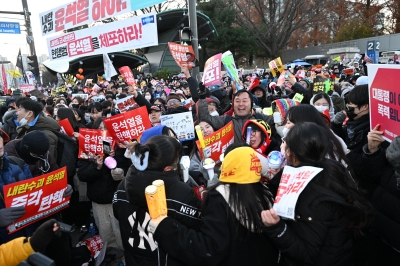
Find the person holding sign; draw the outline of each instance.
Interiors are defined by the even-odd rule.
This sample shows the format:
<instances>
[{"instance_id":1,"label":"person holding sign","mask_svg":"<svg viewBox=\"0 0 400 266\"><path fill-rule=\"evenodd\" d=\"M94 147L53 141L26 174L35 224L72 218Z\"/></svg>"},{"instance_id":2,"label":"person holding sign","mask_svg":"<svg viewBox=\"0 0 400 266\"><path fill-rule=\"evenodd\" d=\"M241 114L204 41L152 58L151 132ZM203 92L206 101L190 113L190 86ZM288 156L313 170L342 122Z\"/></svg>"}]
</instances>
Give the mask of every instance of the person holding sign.
<instances>
[{"instance_id":1,"label":"person holding sign","mask_svg":"<svg viewBox=\"0 0 400 266\"><path fill-rule=\"evenodd\" d=\"M278 250L262 232L262 226L259 220L259 214L262 210L271 208L272 199L269 190L259 182L261 177L261 163L254 150L247 146L239 146L229 151L228 147L221 169L220 182L208 189L203 202L203 223L200 230L194 230L176 220L169 211L167 216L162 216L156 219L152 219L149 224L150 231L160 247L186 265L278 265Z\"/></svg>"},{"instance_id":2,"label":"person holding sign","mask_svg":"<svg viewBox=\"0 0 400 266\"><path fill-rule=\"evenodd\" d=\"M352 234L357 235L361 233L371 217L372 209L366 200L361 196L355 183L344 166L335 160L326 158L326 154L334 149L332 141L322 141L326 136L326 129L313 123L300 123L292 127L284 139L284 150L286 158L293 167L310 166L322 168L321 172L314 177L307 176L308 171L298 179L312 179L298 197L295 209L291 210L292 215L294 211L295 221L281 219L273 209L261 211L261 216L265 233L274 244L281 252L281 262L286 265L351 265L353 242ZM305 181L297 181L294 185L279 191L276 196L291 193L295 193L301 189ZM288 181L289 176L283 176L281 171L273 179L280 179L283 188Z\"/></svg>"}]
</instances>

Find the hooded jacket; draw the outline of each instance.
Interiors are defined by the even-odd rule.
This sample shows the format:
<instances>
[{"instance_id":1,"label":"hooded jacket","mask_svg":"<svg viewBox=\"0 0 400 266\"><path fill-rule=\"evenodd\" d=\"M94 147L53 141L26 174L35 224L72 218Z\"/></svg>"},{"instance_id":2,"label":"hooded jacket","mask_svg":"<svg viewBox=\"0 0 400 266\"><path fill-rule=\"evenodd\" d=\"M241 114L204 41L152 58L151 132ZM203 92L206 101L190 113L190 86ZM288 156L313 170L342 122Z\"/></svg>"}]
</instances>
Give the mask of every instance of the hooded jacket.
<instances>
[{"instance_id":1,"label":"hooded jacket","mask_svg":"<svg viewBox=\"0 0 400 266\"><path fill-rule=\"evenodd\" d=\"M60 127L57 121L49 117L44 116L42 113L40 113L37 120L35 124L30 126L27 124L22 126L18 126L17 129L18 136L15 138L20 139L26 134L34 130L39 130L46 134L49 140L50 148L49 146L49 151L53 156L53 158L57 159L57 146L58 138L56 134L60 131Z\"/></svg>"},{"instance_id":2,"label":"hooded jacket","mask_svg":"<svg viewBox=\"0 0 400 266\"><path fill-rule=\"evenodd\" d=\"M202 214L200 208L200 201L194 194L193 189L184 183L179 181L178 177L174 171L168 172L164 172L148 170L140 171L131 166L130 169L131 174L121 181L114 195L113 206L114 216L119 222L122 240L125 252L126 265L183 265L178 262L176 257L168 255L162 248L158 248L151 233L148 231L148 225L150 220L144 191L147 186L152 184L153 181L160 179L164 181L168 212L168 216L173 218L192 229L198 229L202 222Z\"/></svg>"},{"instance_id":3,"label":"hooded jacket","mask_svg":"<svg viewBox=\"0 0 400 266\"><path fill-rule=\"evenodd\" d=\"M263 93L262 97L258 98L257 96L258 102L258 106L260 106L262 108L270 107L270 102L269 104L267 100L266 96L267 97L265 85L258 80L257 84L254 84L251 89L250 88L251 93L255 95L254 92L256 89L260 89L264 92Z\"/></svg>"},{"instance_id":4,"label":"hooded jacket","mask_svg":"<svg viewBox=\"0 0 400 266\"><path fill-rule=\"evenodd\" d=\"M333 102L331 97L329 97L330 102L329 103L329 113L331 122L334 121L335 115L334 103ZM315 95L313 95L310 101L310 105L314 105L314 99Z\"/></svg>"},{"instance_id":5,"label":"hooded jacket","mask_svg":"<svg viewBox=\"0 0 400 266\"><path fill-rule=\"evenodd\" d=\"M230 189L229 185L219 185L218 187L207 192L203 205L203 223L199 231L191 230L186 226L169 216L163 220L157 227L153 238L158 242L161 247L172 256L179 257L179 259L187 265L224 265L235 266L250 265L254 266L263 265L278 265L278 250L262 232L254 232L242 224L238 217L238 213L233 211L234 207L229 205L228 201Z\"/></svg>"},{"instance_id":6,"label":"hooded jacket","mask_svg":"<svg viewBox=\"0 0 400 266\"><path fill-rule=\"evenodd\" d=\"M34 251L29 241L25 237L22 237L18 238L1 245L0 248L0 265L5 265L12 266L17 265L28 258Z\"/></svg>"},{"instance_id":7,"label":"hooded jacket","mask_svg":"<svg viewBox=\"0 0 400 266\"><path fill-rule=\"evenodd\" d=\"M2 129L9 135L11 141L12 140L16 138L18 134L16 129L17 127L16 123L15 125L15 120L17 120L16 112L17 111L13 110L5 113L3 117L3 125Z\"/></svg>"}]
</instances>

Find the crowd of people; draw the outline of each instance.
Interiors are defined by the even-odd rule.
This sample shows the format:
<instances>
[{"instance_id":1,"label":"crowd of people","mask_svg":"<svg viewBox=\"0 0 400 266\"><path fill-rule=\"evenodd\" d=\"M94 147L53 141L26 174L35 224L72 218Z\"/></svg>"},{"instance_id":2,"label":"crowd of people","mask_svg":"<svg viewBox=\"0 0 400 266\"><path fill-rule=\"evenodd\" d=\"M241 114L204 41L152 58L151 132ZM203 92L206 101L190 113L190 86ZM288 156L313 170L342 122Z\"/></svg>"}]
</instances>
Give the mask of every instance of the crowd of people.
<instances>
[{"instance_id":1,"label":"crowd of people","mask_svg":"<svg viewBox=\"0 0 400 266\"><path fill-rule=\"evenodd\" d=\"M93 222L102 241L111 247L125 252L120 261L127 265L400 265L400 136L390 143L384 140L378 124L371 131L367 67L353 64L354 74L346 76L340 64L309 70L297 66L280 82L278 73L275 77L268 73L243 75L235 82L226 74L221 80L221 86L208 87L191 76L188 67L182 67L181 74L163 78L139 75L135 85L128 85L122 80L98 81L96 85L66 84L64 91L44 91L44 98L24 96L17 99L10 97L0 109L2 128L0 135L0 186L42 175L67 166L68 184L63 197L70 196L70 207L52 216L9 235L6 228L25 213L25 207L6 208L3 200L0 207L0 257L1 265L16 265L34 251L39 251L55 260L56 265L82 265L76 259L69 234L59 231L57 221L87 227ZM78 159L79 132L82 127L107 131L103 118L120 114L116 101L133 95L135 103L129 110L145 106L152 126L137 139L116 145L103 157ZM209 176L203 165L204 159L194 140L180 141L173 129L160 124L161 115L191 112L195 126L199 124L203 137L209 136L229 123L233 125L234 143L228 146L216 167L214 176ZM310 182L298 198L295 210L295 220L280 218L273 207L285 165L293 167L311 166L323 169ZM156 219L150 217L144 189L160 178L165 183L168 213ZM272 152L277 152L282 159L278 168L266 169L264 162ZM72 137L60 132L59 120L68 119L74 131ZM189 180L184 179L181 162L183 155L190 158ZM317 80L329 80L332 85L326 90L313 90ZM106 157L113 157L119 167L110 169L105 164ZM85 98L73 94L87 94ZM203 193L198 193L200 187L204 189Z\"/></svg>"}]
</instances>

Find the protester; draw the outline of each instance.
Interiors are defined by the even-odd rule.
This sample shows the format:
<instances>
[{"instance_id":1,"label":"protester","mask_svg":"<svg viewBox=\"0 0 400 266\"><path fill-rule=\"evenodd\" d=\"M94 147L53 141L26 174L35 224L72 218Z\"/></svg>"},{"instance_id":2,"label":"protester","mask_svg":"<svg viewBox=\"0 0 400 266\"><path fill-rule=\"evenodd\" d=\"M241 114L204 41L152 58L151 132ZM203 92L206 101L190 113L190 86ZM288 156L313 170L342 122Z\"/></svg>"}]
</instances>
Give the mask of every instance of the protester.
<instances>
[{"instance_id":1,"label":"protester","mask_svg":"<svg viewBox=\"0 0 400 266\"><path fill-rule=\"evenodd\" d=\"M328 120L333 121L334 121L335 115L334 105L332 99L325 93L321 92L314 95L313 96L310 101L310 104L314 106L320 113L327 115L329 114ZM328 112L328 114L325 113Z\"/></svg>"}]
</instances>

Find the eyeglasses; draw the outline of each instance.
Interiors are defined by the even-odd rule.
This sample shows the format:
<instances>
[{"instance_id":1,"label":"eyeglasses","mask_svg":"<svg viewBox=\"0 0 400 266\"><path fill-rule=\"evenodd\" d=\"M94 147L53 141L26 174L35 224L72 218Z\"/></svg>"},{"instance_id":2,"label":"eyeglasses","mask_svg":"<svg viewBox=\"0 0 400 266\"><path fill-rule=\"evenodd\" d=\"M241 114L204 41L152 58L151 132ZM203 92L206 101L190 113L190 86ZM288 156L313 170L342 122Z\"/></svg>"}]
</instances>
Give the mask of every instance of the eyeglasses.
<instances>
[{"instance_id":1,"label":"eyeglasses","mask_svg":"<svg viewBox=\"0 0 400 266\"><path fill-rule=\"evenodd\" d=\"M167 106L169 106L174 105L181 104L181 102L177 100L171 100L167 102Z\"/></svg>"}]
</instances>

